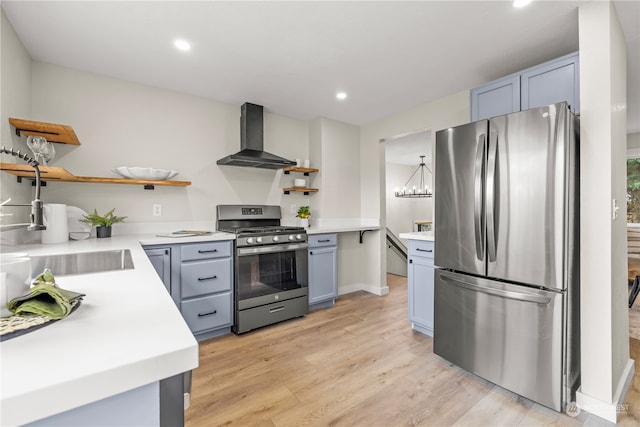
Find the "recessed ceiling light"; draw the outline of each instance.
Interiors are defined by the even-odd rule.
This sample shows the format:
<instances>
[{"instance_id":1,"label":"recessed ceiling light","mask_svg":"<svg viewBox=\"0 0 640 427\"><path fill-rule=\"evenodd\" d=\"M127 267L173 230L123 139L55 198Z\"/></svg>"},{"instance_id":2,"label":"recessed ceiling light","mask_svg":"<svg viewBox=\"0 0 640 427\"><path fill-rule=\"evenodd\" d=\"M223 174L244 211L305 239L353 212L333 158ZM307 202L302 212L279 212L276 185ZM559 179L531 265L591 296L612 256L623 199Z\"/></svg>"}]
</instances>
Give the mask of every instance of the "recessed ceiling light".
<instances>
[{"instance_id":1,"label":"recessed ceiling light","mask_svg":"<svg viewBox=\"0 0 640 427\"><path fill-rule=\"evenodd\" d=\"M513 3L513 7L520 8L525 6L529 4L533 0L514 0Z\"/></svg>"},{"instance_id":2,"label":"recessed ceiling light","mask_svg":"<svg viewBox=\"0 0 640 427\"><path fill-rule=\"evenodd\" d=\"M347 98L347 94L344 92L339 92L336 94L336 98L340 100L343 100Z\"/></svg>"},{"instance_id":3,"label":"recessed ceiling light","mask_svg":"<svg viewBox=\"0 0 640 427\"><path fill-rule=\"evenodd\" d=\"M174 43L175 47L179 49L179 50L186 51L190 50L191 46L187 41L181 40L176 40Z\"/></svg>"}]
</instances>

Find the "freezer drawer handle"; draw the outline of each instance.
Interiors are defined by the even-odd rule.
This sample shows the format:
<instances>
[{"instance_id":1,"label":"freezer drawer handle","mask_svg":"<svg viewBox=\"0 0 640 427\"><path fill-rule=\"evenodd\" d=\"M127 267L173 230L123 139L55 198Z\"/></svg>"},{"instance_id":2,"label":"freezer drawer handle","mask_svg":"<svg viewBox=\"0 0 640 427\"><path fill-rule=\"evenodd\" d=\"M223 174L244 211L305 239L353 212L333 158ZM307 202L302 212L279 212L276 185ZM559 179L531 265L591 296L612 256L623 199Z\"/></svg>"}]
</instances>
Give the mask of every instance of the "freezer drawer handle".
<instances>
[{"instance_id":1,"label":"freezer drawer handle","mask_svg":"<svg viewBox=\"0 0 640 427\"><path fill-rule=\"evenodd\" d=\"M217 279L217 275L216 277L215 275L210 277L199 278L196 280L200 281L203 281Z\"/></svg>"},{"instance_id":2,"label":"freezer drawer handle","mask_svg":"<svg viewBox=\"0 0 640 427\"><path fill-rule=\"evenodd\" d=\"M281 311L285 309L285 306L279 306L269 309L270 314L271 313L273 313Z\"/></svg>"},{"instance_id":3,"label":"freezer drawer handle","mask_svg":"<svg viewBox=\"0 0 640 427\"><path fill-rule=\"evenodd\" d=\"M426 249L416 248L416 250L422 252L426 252L430 253L434 251L430 249Z\"/></svg>"},{"instance_id":4,"label":"freezer drawer handle","mask_svg":"<svg viewBox=\"0 0 640 427\"><path fill-rule=\"evenodd\" d=\"M480 292L496 296L527 302L547 305L551 300L551 298L542 296L536 295L493 288L476 284L472 284L440 274L440 278L449 283L469 290Z\"/></svg>"},{"instance_id":5,"label":"freezer drawer handle","mask_svg":"<svg viewBox=\"0 0 640 427\"><path fill-rule=\"evenodd\" d=\"M199 313L198 316L201 317L202 317L215 314L217 313L217 310L214 310L214 311L206 313Z\"/></svg>"}]
</instances>

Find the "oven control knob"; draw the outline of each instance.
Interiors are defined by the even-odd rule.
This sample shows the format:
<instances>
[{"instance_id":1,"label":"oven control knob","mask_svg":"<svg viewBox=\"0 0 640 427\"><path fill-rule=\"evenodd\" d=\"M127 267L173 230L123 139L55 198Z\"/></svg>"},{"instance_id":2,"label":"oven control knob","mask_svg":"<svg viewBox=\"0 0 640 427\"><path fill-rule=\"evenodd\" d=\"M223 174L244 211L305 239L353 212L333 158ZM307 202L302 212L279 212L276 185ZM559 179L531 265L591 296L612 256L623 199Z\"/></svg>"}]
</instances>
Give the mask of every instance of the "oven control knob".
<instances>
[{"instance_id":1,"label":"oven control knob","mask_svg":"<svg viewBox=\"0 0 640 427\"><path fill-rule=\"evenodd\" d=\"M289 235L288 239L291 241L295 240L295 236L293 235Z\"/></svg>"},{"instance_id":2,"label":"oven control knob","mask_svg":"<svg viewBox=\"0 0 640 427\"><path fill-rule=\"evenodd\" d=\"M302 240L303 238L301 234L297 234L299 235L296 235L296 239L298 240Z\"/></svg>"},{"instance_id":3,"label":"oven control knob","mask_svg":"<svg viewBox=\"0 0 640 427\"><path fill-rule=\"evenodd\" d=\"M248 243L246 244L252 244L254 243L254 239L252 237L248 237L246 242Z\"/></svg>"},{"instance_id":4,"label":"oven control knob","mask_svg":"<svg viewBox=\"0 0 640 427\"><path fill-rule=\"evenodd\" d=\"M262 237L257 237L256 240L257 243L262 243Z\"/></svg>"},{"instance_id":5,"label":"oven control knob","mask_svg":"<svg viewBox=\"0 0 640 427\"><path fill-rule=\"evenodd\" d=\"M279 237L278 236L274 236L272 240L274 241L272 242L277 242L279 241Z\"/></svg>"}]
</instances>

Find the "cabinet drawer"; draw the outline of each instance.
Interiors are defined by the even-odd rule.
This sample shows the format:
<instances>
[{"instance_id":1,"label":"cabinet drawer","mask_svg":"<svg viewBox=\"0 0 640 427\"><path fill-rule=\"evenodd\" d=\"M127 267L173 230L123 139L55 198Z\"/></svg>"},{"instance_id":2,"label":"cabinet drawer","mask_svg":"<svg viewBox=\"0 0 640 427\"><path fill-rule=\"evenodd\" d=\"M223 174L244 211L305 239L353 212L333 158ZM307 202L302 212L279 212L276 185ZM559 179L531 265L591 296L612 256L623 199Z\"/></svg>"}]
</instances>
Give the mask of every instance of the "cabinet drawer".
<instances>
[{"instance_id":1,"label":"cabinet drawer","mask_svg":"<svg viewBox=\"0 0 640 427\"><path fill-rule=\"evenodd\" d=\"M186 298L204 294L230 290L232 281L231 272L231 258L217 259L190 262L181 264L181 297Z\"/></svg>"},{"instance_id":2,"label":"cabinet drawer","mask_svg":"<svg viewBox=\"0 0 640 427\"><path fill-rule=\"evenodd\" d=\"M409 240L409 256L415 256L429 258L434 258L434 252L435 254L434 246L434 242L430 241Z\"/></svg>"},{"instance_id":3,"label":"cabinet drawer","mask_svg":"<svg viewBox=\"0 0 640 427\"><path fill-rule=\"evenodd\" d=\"M320 235L308 235L308 243L309 247L337 246L337 234L322 234Z\"/></svg>"},{"instance_id":4,"label":"cabinet drawer","mask_svg":"<svg viewBox=\"0 0 640 427\"><path fill-rule=\"evenodd\" d=\"M230 257L232 250L232 241L222 241L220 242L210 242L194 244L184 244L181 248L181 261L223 257Z\"/></svg>"},{"instance_id":5,"label":"cabinet drawer","mask_svg":"<svg viewBox=\"0 0 640 427\"><path fill-rule=\"evenodd\" d=\"M227 293L204 297L182 302L182 314L191 331L195 333L200 331L231 325L231 292Z\"/></svg>"}]
</instances>

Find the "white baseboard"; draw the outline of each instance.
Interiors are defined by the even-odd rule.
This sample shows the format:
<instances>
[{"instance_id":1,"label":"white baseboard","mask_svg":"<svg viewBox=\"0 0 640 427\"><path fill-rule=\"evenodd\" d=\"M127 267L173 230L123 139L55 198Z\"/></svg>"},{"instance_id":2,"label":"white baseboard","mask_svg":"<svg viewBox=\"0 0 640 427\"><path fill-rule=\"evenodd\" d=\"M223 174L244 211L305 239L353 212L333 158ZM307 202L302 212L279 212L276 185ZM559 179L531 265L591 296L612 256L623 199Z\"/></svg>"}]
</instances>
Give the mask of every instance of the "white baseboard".
<instances>
[{"instance_id":1,"label":"white baseboard","mask_svg":"<svg viewBox=\"0 0 640 427\"><path fill-rule=\"evenodd\" d=\"M383 296L389 294L389 289L386 285L382 288L378 288L373 286L360 283L355 283L357 284L353 284L345 286L339 286L338 293L340 295L342 295L358 291L365 291L379 296Z\"/></svg>"},{"instance_id":2,"label":"white baseboard","mask_svg":"<svg viewBox=\"0 0 640 427\"><path fill-rule=\"evenodd\" d=\"M617 421L618 415L630 409L625 407L624 400L634 376L635 368L635 360L629 359L618 384L613 402L609 403L589 395L585 394L579 389L576 394L576 403L579 408L615 424Z\"/></svg>"}]
</instances>

